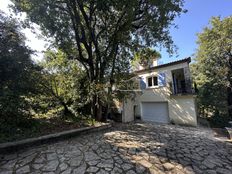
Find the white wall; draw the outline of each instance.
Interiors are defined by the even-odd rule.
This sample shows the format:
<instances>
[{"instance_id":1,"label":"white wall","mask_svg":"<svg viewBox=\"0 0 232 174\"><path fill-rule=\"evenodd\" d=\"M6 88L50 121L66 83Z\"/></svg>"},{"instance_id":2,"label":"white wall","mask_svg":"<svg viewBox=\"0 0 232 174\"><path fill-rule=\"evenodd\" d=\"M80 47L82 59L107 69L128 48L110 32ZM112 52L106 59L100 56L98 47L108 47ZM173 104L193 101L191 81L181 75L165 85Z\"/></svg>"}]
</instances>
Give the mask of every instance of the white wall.
<instances>
[{"instance_id":1,"label":"white wall","mask_svg":"<svg viewBox=\"0 0 232 174\"><path fill-rule=\"evenodd\" d=\"M195 101L195 97L191 95L186 95L181 96L171 96L171 98L169 100L169 114L171 121L172 121L177 124L184 125L197 126L197 115Z\"/></svg>"},{"instance_id":2,"label":"white wall","mask_svg":"<svg viewBox=\"0 0 232 174\"><path fill-rule=\"evenodd\" d=\"M197 115L195 101L195 96L193 95L184 95L180 96L174 95L170 95L170 90L166 87L159 87L161 88L151 89L147 89L143 91L143 94L138 95L135 101L133 101L133 102L129 99L126 100L132 102L129 102L125 103L125 114L124 116L126 121L124 122L133 121L133 116L131 115L135 112L131 109L133 109L134 105L138 105L140 113L141 116L141 103L144 102L168 102L169 117L171 122L173 122L176 124L195 126L197 126Z\"/></svg>"},{"instance_id":3,"label":"white wall","mask_svg":"<svg viewBox=\"0 0 232 174\"><path fill-rule=\"evenodd\" d=\"M145 73L143 72L138 74L138 76L143 78L147 80L147 78L151 76L156 75L160 72L165 73L166 77L166 81L168 86L168 82L172 82L172 72L171 72L172 70L184 68L186 73L185 75L189 77L190 75L190 71L187 71L188 68L189 70L189 66L187 62L184 63L182 63L175 65L165 67L154 70L153 70L150 72L145 72Z\"/></svg>"},{"instance_id":4,"label":"white wall","mask_svg":"<svg viewBox=\"0 0 232 174\"><path fill-rule=\"evenodd\" d=\"M152 72L140 73L139 76L140 77L146 78L152 75L157 75L158 72L162 72L166 74L166 87L158 87L148 88L144 90L141 94L137 94L136 98L132 101L133 100L128 99L124 101L123 118L122 117L123 122L127 122L135 120L134 119L134 105L138 105L138 109L140 112L140 116L141 114L141 102L168 102L169 117L171 122L178 124L197 126L197 115L195 101L195 96L193 95L184 95L180 96L172 95L170 89L169 82L172 82L172 75L171 71L177 69L184 68L188 68L188 63L186 62L187 63L183 63L171 66L160 68ZM186 73L190 73L189 71Z\"/></svg>"}]
</instances>

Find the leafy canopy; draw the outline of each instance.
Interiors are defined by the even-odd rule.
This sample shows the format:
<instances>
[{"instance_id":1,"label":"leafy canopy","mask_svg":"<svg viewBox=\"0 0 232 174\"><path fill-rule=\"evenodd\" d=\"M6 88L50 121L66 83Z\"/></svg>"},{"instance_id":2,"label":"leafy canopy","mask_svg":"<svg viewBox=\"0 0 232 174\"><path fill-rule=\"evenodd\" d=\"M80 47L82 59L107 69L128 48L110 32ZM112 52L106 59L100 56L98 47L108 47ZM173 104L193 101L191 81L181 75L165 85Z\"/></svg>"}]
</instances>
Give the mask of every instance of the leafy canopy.
<instances>
[{"instance_id":1,"label":"leafy canopy","mask_svg":"<svg viewBox=\"0 0 232 174\"><path fill-rule=\"evenodd\" d=\"M203 32L198 35L198 41L199 47L196 54L196 62L192 66L193 73L194 75L194 79L198 86L199 90L199 102L202 107L208 108L212 110L212 112L218 112L223 115L228 114L228 105L232 104L230 101L231 99L232 77L232 21L232 17L228 17L224 19L220 19L219 17L213 17L210 22L210 26L204 28Z\"/></svg>"},{"instance_id":2,"label":"leafy canopy","mask_svg":"<svg viewBox=\"0 0 232 174\"><path fill-rule=\"evenodd\" d=\"M132 67L134 67L134 69L139 69L137 68L140 64L141 65L145 67L150 67L148 66L152 65L152 61L155 59L157 59L161 58L161 54L155 50L153 50L149 48L145 48L140 51L135 53L134 57L132 61Z\"/></svg>"},{"instance_id":3,"label":"leafy canopy","mask_svg":"<svg viewBox=\"0 0 232 174\"><path fill-rule=\"evenodd\" d=\"M126 59L131 56L130 51L134 49L138 49L140 45L155 46L159 43L163 44L171 52L173 43L169 34L169 27L174 18L182 12L183 1L181 0L174 1L166 0L162 1L154 0L118 0L114 1L96 0L66 0L62 1L54 0L46 0L42 1L32 0L13 0L18 10L27 12L28 15L31 21L39 24L46 35L50 37L54 37L58 46L69 55L79 60L86 69L91 79L97 79L104 76L108 72L115 71L115 63L121 60ZM110 67L111 71L107 71Z\"/></svg>"},{"instance_id":4,"label":"leafy canopy","mask_svg":"<svg viewBox=\"0 0 232 174\"><path fill-rule=\"evenodd\" d=\"M0 13L0 120L1 128L6 128L6 125L11 124L20 124L23 119L30 117L30 110L31 108L28 101L28 96L32 96L39 93L40 89L38 82L40 75L40 68L31 60L30 56L32 52L25 44L25 37L20 31L21 27L16 20L7 17L2 13Z\"/></svg>"},{"instance_id":5,"label":"leafy canopy","mask_svg":"<svg viewBox=\"0 0 232 174\"><path fill-rule=\"evenodd\" d=\"M88 89L94 92L91 103L93 114L96 118L97 110L101 110L101 98L100 94L103 86L108 83L113 86L115 75L119 72L129 72L129 60L133 58L133 52L137 51L145 46L156 46L160 44L167 48L169 52L172 52L173 42L169 34L169 28L174 18L184 11L182 7L184 0L177 0L173 1L169 0L116 0L112 1L108 0L45 0L41 1L35 0L13 0L16 12L22 11L27 13L30 21L40 25L45 36L54 38L54 46L66 53L69 59L77 59L85 70L88 83L91 85Z\"/></svg>"}]
</instances>

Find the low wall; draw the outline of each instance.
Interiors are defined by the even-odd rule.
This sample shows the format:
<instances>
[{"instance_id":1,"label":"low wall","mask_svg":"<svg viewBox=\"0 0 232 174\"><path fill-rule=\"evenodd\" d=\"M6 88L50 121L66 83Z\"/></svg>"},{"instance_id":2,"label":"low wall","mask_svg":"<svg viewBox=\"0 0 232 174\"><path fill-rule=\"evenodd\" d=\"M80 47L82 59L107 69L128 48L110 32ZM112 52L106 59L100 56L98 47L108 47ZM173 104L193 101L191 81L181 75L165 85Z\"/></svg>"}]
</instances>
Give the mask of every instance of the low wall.
<instances>
[{"instance_id":1,"label":"low wall","mask_svg":"<svg viewBox=\"0 0 232 174\"><path fill-rule=\"evenodd\" d=\"M197 126L197 114L195 102L195 97L191 95L183 95L181 96L171 96L169 100L169 115L171 122L176 123L174 124L184 125Z\"/></svg>"},{"instance_id":2,"label":"low wall","mask_svg":"<svg viewBox=\"0 0 232 174\"><path fill-rule=\"evenodd\" d=\"M113 126L109 123L105 123L105 124L98 126L85 127L83 128L75 129L61 132L47 135L33 138L26 139L18 141L13 142L1 143L0 146L0 153L2 154L6 153L10 153L26 148L30 147L47 143L52 143L61 140L67 139L73 137L90 133L95 132L101 131L109 128Z\"/></svg>"}]
</instances>

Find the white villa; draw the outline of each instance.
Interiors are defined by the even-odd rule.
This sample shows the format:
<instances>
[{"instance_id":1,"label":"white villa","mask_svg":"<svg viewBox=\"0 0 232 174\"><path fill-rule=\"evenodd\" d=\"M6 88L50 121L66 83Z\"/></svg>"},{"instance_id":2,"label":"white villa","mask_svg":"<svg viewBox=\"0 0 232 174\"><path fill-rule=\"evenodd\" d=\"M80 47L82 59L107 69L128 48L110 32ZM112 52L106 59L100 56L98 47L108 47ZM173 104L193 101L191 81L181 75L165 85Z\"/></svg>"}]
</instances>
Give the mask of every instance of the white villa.
<instances>
[{"instance_id":1,"label":"white villa","mask_svg":"<svg viewBox=\"0 0 232 174\"><path fill-rule=\"evenodd\" d=\"M197 126L197 112L195 100L196 96L192 87L191 72L190 74L189 63L191 62L191 58L187 58L180 60L160 65L157 64L157 59L154 59L153 63L151 67L147 69L140 65L135 72L140 80L140 87L141 91L138 91L133 99L126 99L123 101L122 112L122 122L129 122L134 121L137 117L144 121L156 122L161 123L171 123L183 125Z\"/></svg>"}]
</instances>

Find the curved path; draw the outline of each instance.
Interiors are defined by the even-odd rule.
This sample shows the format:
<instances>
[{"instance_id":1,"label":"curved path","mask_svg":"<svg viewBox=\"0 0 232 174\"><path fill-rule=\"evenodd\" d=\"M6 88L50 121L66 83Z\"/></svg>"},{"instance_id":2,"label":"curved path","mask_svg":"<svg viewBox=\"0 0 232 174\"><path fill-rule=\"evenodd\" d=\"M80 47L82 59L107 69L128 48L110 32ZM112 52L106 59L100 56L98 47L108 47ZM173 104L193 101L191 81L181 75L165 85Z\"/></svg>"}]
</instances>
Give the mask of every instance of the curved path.
<instances>
[{"instance_id":1,"label":"curved path","mask_svg":"<svg viewBox=\"0 0 232 174\"><path fill-rule=\"evenodd\" d=\"M101 174L108 173L112 174L117 173L124 173L129 174L140 173L169 173L178 174L187 173L212 174L216 173L223 174L232 174L232 144L226 143L215 139L211 131L207 129L185 127L169 125L160 125L144 123L135 123L133 124L118 124L113 128L104 131L81 136L51 144L47 144L23 150L13 154L0 156L0 173L8 174L9 173L47 173L51 174L56 173L69 174L96 173Z\"/></svg>"}]
</instances>

